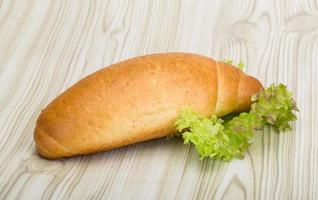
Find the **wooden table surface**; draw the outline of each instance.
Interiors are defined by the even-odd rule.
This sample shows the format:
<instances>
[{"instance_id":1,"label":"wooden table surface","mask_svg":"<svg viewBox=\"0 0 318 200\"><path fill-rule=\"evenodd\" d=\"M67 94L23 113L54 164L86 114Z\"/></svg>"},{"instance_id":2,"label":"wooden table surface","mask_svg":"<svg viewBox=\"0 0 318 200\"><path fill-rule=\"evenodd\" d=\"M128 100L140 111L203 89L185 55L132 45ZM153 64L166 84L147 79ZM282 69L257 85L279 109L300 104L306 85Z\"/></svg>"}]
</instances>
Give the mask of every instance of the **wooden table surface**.
<instances>
[{"instance_id":1,"label":"wooden table surface","mask_svg":"<svg viewBox=\"0 0 318 200\"><path fill-rule=\"evenodd\" d=\"M0 199L161 199L306 199L318 199L318 124L317 119L318 101L318 0L182 0L135 0L92 1L84 0L73 1L51 0L0 0L0 7ZM294 94L300 111L297 115L299 119L293 124L294 131L278 135L268 129L255 137L255 141L245 158L227 163L209 160L201 161L192 147L176 139L167 140L161 139L142 143L111 151L93 155L53 161L42 159L36 154L33 139L33 131L36 119L41 109L60 93L86 75L112 63L134 56L151 53L177 51L198 53L221 60L231 58L236 61L243 60L247 65L246 72L257 77L267 86L271 83L285 83Z\"/></svg>"}]
</instances>

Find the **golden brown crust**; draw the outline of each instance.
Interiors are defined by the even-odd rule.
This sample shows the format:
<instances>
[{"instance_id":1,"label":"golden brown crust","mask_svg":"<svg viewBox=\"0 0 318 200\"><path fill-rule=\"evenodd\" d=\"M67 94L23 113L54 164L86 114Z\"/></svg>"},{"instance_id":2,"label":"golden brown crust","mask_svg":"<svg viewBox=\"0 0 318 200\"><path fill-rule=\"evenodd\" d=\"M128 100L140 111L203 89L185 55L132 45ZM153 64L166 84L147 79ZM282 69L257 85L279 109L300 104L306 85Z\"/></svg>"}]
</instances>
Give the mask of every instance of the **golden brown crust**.
<instances>
[{"instance_id":1,"label":"golden brown crust","mask_svg":"<svg viewBox=\"0 0 318 200\"><path fill-rule=\"evenodd\" d=\"M239 69L227 64L222 62L218 62L217 66L218 76L218 96L215 115L220 116L224 116L234 111L235 108L238 103L237 96L238 98L238 89L241 77L242 76L246 76Z\"/></svg>"},{"instance_id":2,"label":"golden brown crust","mask_svg":"<svg viewBox=\"0 0 318 200\"><path fill-rule=\"evenodd\" d=\"M65 157L102 151L142 141L166 136L175 132L174 123L183 107L188 106L204 114L209 115L214 113L220 116L239 110L248 110L250 105L250 95L260 90L261 85L233 67L222 64L218 67L213 59L198 55L183 53L169 53L137 57L110 66L92 74L77 83L54 100L43 110L37 121L37 126L35 130L35 138L38 152L43 156L49 158Z\"/></svg>"},{"instance_id":3,"label":"golden brown crust","mask_svg":"<svg viewBox=\"0 0 318 200\"><path fill-rule=\"evenodd\" d=\"M237 103L236 108L232 111L235 112L242 112L250 109L251 103L251 95L252 95L259 91L263 88L262 84L255 78L251 76L243 74L241 77L239 84L238 91Z\"/></svg>"},{"instance_id":4,"label":"golden brown crust","mask_svg":"<svg viewBox=\"0 0 318 200\"><path fill-rule=\"evenodd\" d=\"M40 126L37 126L36 125L34 137L35 136L36 145L38 152L44 157L51 158L60 157L56 155L59 155L72 156L73 154L68 149L63 146L56 140L48 134L41 129Z\"/></svg>"}]
</instances>

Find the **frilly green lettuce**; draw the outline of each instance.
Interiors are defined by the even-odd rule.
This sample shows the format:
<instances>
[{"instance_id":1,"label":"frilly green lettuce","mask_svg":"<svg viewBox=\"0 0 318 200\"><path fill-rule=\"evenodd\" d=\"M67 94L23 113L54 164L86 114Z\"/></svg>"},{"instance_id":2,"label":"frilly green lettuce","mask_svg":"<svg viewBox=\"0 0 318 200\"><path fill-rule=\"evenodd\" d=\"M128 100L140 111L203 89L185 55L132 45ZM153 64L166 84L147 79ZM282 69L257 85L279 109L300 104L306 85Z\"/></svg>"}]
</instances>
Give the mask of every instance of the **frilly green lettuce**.
<instances>
[{"instance_id":1,"label":"frilly green lettuce","mask_svg":"<svg viewBox=\"0 0 318 200\"><path fill-rule=\"evenodd\" d=\"M194 144L197 151L200 155L202 159L208 157L218 159L222 159L226 160L231 159L233 148L230 143L232 141L224 131L223 120L219 119L215 116L211 116L210 118L203 116L195 112L189 108L184 109L180 117L176 122L177 128L178 131L183 132L182 136L185 144L191 143Z\"/></svg>"},{"instance_id":2,"label":"frilly green lettuce","mask_svg":"<svg viewBox=\"0 0 318 200\"><path fill-rule=\"evenodd\" d=\"M280 84L277 86L273 85L257 94L253 95L252 99L253 103L250 112L244 112L236 116L224 120L215 116L207 117L195 112L190 108L185 108L175 123L177 129L181 134L185 144L192 143L202 159L208 157L214 159L218 159L228 161L234 158L243 158L251 143L251 139L255 132L262 130L265 125L270 125L278 132L292 129L289 122L295 120L297 116L292 112L297 110L295 102L292 98L292 94L287 90L286 86Z\"/></svg>"},{"instance_id":3,"label":"frilly green lettuce","mask_svg":"<svg viewBox=\"0 0 318 200\"><path fill-rule=\"evenodd\" d=\"M298 111L296 104L292 97L292 92L288 91L286 86L282 84L276 86L272 84L272 85L259 93L252 96L252 101L257 102L253 104L250 112L254 113L265 123L272 125L276 132L283 131L291 130L291 126L290 126L289 122L297 119L293 111Z\"/></svg>"},{"instance_id":4,"label":"frilly green lettuce","mask_svg":"<svg viewBox=\"0 0 318 200\"><path fill-rule=\"evenodd\" d=\"M243 71L244 67L245 67L245 63L242 61L238 61L240 62L236 64L232 61L234 60L229 59L228 60L224 60L224 63L236 66L241 70Z\"/></svg>"}]
</instances>

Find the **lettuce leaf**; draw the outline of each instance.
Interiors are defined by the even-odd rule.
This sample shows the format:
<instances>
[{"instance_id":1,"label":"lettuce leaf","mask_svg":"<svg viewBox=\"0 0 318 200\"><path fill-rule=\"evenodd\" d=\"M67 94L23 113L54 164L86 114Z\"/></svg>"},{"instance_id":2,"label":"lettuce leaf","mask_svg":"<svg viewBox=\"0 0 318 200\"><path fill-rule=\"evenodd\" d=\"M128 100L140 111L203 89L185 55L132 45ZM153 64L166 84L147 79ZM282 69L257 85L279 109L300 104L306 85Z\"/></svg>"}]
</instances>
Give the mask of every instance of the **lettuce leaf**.
<instances>
[{"instance_id":1,"label":"lettuce leaf","mask_svg":"<svg viewBox=\"0 0 318 200\"><path fill-rule=\"evenodd\" d=\"M297 119L293 111L298 111L296 104L292 97L292 92L288 91L286 86L282 84L277 85L276 87L273 83L272 85L259 93L252 96L252 101L255 101L257 103L252 104L251 111L249 112L255 113L263 122L268 124L272 126L276 132L291 130L291 126L290 126L289 122Z\"/></svg>"},{"instance_id":2,"label":"lettuce leaf","mask_svg":"<svg viewBox=\"0 0 318 200\"><path fill-rule=\"evenodd\" d=\"M236 66L238 68L239 68L242 72L245 66L245 63L243 61L239 61L239 63L235 64L232 59L226 59L228 60L224 60L224 63Z\"/></svg>"},{"instance_id":3,"label":"lettuce leaf","mask_svg":"<svg viewBox=\"0 0 318 200\"><path fill-rule=\"evenodd\" d=\"M236 150L235 146L230 143L236 139L229 138L229 135L225 132L222 119L218 118L214 115L208 118L199 114L188 108L186 108L181 114L180 118L176 122L177 130L184 133L182 135L185 144L191 143L195 145L196 150L200 155L202 159L206 157L217 159L228 160L232 159L234 154L236 154Z\"/></svg>"},{"instance_id":4,"label":"lettuce leaf","mask_svg":"<svg viewBox=\"0 0 318 200\"><path fill-rule=\"evenodd\" d=\"M292 129L289 123L297 118L293 112L297 110L295 102L292 98L292 94L288 91L286 86L280 84L277 86L273 85L257 94L253 95L252 99L253 103L250 112L244 112L235 116L225 117L225 120L218 118L214 115L207 117L195 112L190 108L185 108L175 123L177 129L181 134L185 144L193 144L201 159L208 157L214 159L218 159L228 161L234 158L243 158L251 143L251 139L255 133L262 130L265 125L269 125L273 127L276 132L283 131Z\"/></svg>"}]
</instances>

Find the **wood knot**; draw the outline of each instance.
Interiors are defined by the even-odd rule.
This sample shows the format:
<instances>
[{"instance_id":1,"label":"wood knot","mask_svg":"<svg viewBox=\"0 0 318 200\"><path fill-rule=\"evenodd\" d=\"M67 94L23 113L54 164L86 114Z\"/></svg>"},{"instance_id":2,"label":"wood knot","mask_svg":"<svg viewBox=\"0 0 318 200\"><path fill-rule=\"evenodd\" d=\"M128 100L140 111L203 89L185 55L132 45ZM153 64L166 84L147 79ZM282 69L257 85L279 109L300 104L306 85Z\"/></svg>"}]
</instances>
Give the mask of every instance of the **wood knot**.
<instances>
[{"instance_id":1,"label":"wood knot","mask_svg":"<svg viewBox=\"0 0 318 200\"><path fill-rule=\"evenodd\" d=\"M34 173L41 173L45 172L47 174L55 174L59 171L60 171L63 165L62 161L54 160L48 160L35 156L33 156L31 157L25 161L25 164L27 171Z\"/></svg>"},{"instance_id":2,"label":"wood knot","mask_svg":"<svg viewBox=\"0 0 318 200\"><path fill-rule=\"evenodd\" d=\"M295 32L299 32L310 31L318 28L318 16L309 15L304 13L290 18L285 21L285 30L288 31Z\"/></svg>"},{"instance_id":3,"label":"wood knot","mask_svg":"<svg viewBox=\"0 0 318 200\"><path fill-rule=\"evenodd\" d=\"M239 39L243 40L247 42L250 41L254 41L256 37L257 34L256 25L250 22L246 21L241 21L234 23L229 30L231 35Z\"/></svg>"}]
</instances>

